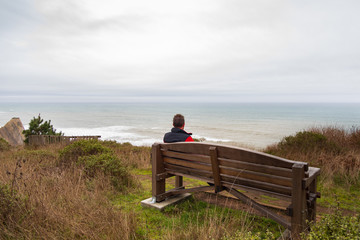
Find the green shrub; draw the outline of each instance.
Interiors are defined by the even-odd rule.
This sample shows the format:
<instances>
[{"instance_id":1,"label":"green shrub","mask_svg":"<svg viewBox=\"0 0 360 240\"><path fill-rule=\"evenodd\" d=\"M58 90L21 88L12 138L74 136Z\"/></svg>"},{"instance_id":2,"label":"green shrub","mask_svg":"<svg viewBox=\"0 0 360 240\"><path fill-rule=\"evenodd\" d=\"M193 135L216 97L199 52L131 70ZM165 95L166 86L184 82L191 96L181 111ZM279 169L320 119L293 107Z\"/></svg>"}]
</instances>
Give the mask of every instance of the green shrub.
<instances>
[{"instance_id":1,"label":"green shrub","mask_svg":"<svg viewBox=\"0 0 360 240\"><path fill-rule=\"evenodd\" d=\"M343 150L333 142L328 140L323 134L309 131L303 131L298 133L294 136L288 136L283 138L281 142L277 146L276 152L271 150L270 149L269 153L274 154L278 154L278 152L288 153L291 152L307 153L317 151L323 151L338 154Z\"/></svg>"},{"instance_id":2,"label":"green shrub","mask_svg":"<svg viewBox=\"0 0 360 240\"><path fill-rule=\"evenodd\" d=\"M60 151L60 164L65 165L70 165L73 163L77 163L79 158L80 157L93 155L97 155L105 153L112 153L111 149L105 146L103 146L101 142L97 140L81 140L72 143L64 148L64 149Z\"/></svg>"},{"instance_id":3,"label":"green shrub","mask_svg":"<svg viewBox=\"0 0 360 240\"><path fill-rule=\"evenodd\" d=\"M60 158L59 163L64 166L70 166L73 164L82 165L88 177L92 178L96 177L97 173L101 172L110 177L111 183L117 190L122 191L126 190L127 187L135 185L135 182L130 173L128 169L121 159L116 156L113 151L102 142L97 140L81 140L73 143L65 147L60 153Z\"/></svg>"},{"instance_id":4,"label":"green shrub","mask_svg":"<svg viewBox=\"0 0 360 240\"><path fill-rule=\"evenodd\" d=\"M321 239L339 239L346 240L344 239L353 240L360 240L360 215L356 216L342 216L341 211L337 210L334 214L326 215L316 224L311 227L311 231L308 235L303 235L303 238L308 240Z\"/></svg>"},{"instance_id":5,"label":"green shrub","mask_svg":"<svg viewBox=\"0 0 360 240\"><path fill-rule=\"evenodd\" d=\"M87 175L91 177L95 177L97 172L100 171L104 173L105 175L110 176L111 182L113 186L117 189L121 191L126 190L126 188L134 185L132 178L128 170L122 163L114 154L110 153L104 153L96 155L91 155L79 157L78 163L84 165L84 169Z\"/></svg>"},{"instance_id":6,"label":"green shrub","mask_svg":"<svg viewBox=\"0 0 360 240\"><path fill-rule=\"evenodd\" d=\"M4 139L0 138L0 151L6 151L10 149L10 146L8 142Z\"/></svg>"}]
</instances>

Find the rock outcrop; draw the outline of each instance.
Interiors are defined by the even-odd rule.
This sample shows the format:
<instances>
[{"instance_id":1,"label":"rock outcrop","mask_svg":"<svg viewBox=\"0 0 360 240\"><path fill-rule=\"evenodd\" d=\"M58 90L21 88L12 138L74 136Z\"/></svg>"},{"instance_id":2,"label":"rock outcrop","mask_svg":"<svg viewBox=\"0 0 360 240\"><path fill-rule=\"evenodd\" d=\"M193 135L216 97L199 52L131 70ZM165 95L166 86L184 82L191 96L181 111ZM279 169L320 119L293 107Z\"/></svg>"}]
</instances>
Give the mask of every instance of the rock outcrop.
<instances>
[{"instance_id":1,"label":"rock outcrop","mask_svg":"<svg viewBox=\"0 0 360 240\"><path fill-rule=\"evenodd\" d=\"M24 145L24 142L25 138L22 132L23 132L24 128L22 123L20 119L14 117L4 126L1 128L0 129L0 138L2 138L6 140L9 144L13 146L17 146Z\"/></svg>"}]
</instances>

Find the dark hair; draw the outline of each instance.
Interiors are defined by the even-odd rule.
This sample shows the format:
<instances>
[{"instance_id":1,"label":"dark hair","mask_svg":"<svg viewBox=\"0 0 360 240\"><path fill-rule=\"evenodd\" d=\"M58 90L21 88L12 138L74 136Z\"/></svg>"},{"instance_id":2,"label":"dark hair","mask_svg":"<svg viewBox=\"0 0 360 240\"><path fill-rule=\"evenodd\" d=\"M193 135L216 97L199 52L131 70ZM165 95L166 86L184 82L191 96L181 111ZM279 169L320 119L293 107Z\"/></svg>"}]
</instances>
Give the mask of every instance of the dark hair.
<instances>
[{"instance_id":1,"label":"dark hair","mask_svg":"<svg viewBox=\"0 0 360 240\"><path fill-rule=\"evenodd\" d=\"M184 126L185 122L184 116L180 114L176 114L173 118L173 126L177 128L180 128Z\"/></svg>"}]
</instances>

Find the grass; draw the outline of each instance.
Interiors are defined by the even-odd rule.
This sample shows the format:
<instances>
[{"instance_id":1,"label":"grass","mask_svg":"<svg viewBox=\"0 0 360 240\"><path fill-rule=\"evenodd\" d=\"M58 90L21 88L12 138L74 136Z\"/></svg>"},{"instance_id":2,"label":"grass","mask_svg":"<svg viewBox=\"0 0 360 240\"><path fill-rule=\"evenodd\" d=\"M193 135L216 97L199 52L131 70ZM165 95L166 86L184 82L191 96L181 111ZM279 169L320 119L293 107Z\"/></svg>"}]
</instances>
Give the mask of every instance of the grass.
<instances>
[{"instance_id":1,"label":"grass","mask_svg":"<svg viewBox=\"0 0 360 240\"><path fill-rule=\"evenodd\" d=\"M6 204L0 208L0 214L3 218L0 225L0 239L118 239L120 235L124 239L133 239L136 235L136 219L134 214L116 210L107 197L114 191L109 177L104 174L100 173L94 178L86 178L83 167L74 165L68 168L58 167L59 147L52 146L47 148L37 149L25 149L0 153L0 170L1 202Z\"/></svg>"},{"instance_id":2,"label":"grass","mask_svg":"<svg viewBox=\"0 0 360 240\"><path fill-rule=\"evenodd\" d=\"M275 145L267 147L264 151L268 153L289 159L293 159L299 161L307 162L312 166L316 166L321 168L321 174L318 188L322 195L318 202L322 207L336 206L339 199L341 209L353 211L355 215L360 213L360 208L357 202L360 198L360 193L359 189L360 183L360 128L345 129L337 127L320 127L318 128L312 128L306 131L299 132L293 136L287 136L279 143Z\"/></svg>"},{"instance_id":3,"label":"grass","mask_svg":"<svg viewBox=\"0 0 360 240\"><path fill-rule=\"evenodd\" d=\"M223 239L276 239L284 229L271 220L253 215L243 211L214 205L192 198L180 204L166 208L164 212L140 207L140 201L151 197L151 160L149 147L135 147L129 144L121 144L110 141L88 142L67 146L53 145L37 148L12 148L5 144L0 153L0 239ZM322 171L318 187L323 196L317 202L327 211L318 213L323 217L313 229L317 236L327 231L321 230L324 226L336 227L339 221L345 223L340 227L356 235L360 209L358 202L360 198L359 168L360 144L360 131L356 128L347 130L330 127L311 129L284 138L279 144L268 147L265 151L272 154L291 159L308 162L313 166L321 167ZM183 178L187 186L207 185L201 181ZM259 201L266 203L275 200L261 195ZM323 239L314 235L304 236L304 239ZM133 185L121 180L122 178L131 179ZM168 188L173 187L173 180L169 180ZM113 180L119 181L120 187Z\"/></svg>"}]
</instances>

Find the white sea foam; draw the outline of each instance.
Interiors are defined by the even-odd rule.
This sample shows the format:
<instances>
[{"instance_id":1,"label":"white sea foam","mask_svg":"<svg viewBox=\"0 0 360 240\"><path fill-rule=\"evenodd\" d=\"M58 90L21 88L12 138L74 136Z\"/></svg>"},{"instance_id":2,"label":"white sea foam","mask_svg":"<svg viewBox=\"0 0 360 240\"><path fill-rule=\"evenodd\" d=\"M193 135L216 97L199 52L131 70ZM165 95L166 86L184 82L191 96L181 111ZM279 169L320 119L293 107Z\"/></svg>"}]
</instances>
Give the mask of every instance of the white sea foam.
<instances>
[{"instance_id":1,"label":"white sea foam","mask_svg":"<svg viewBox=\"0 0 360 240\"><path fill-rule=\"evenodd\" d=\"M225 139L210 137L196 135L193 135L193 139L194 138L207 141L214 142L230 142L233 140Z\"/></svg>"},{"instance_id":2,"label":"white sea foam","mask_svg":"<svg viewBox=\"0 0 360 240\"><path fill-rule=\"evenodd\" d=\"M84 136L99 135L104 139L110 139L118 137L120 135L123 137L130 138L136 136L136 134L129 132L125 132L131 129L133 129L133 127L125 126L111 126L109 127L89 128L60 128L56 130L63 132L65 135L72 136Z\"/></svg>"}]
</instances>

